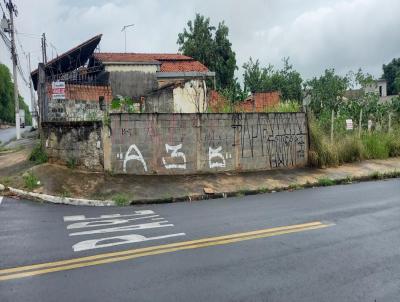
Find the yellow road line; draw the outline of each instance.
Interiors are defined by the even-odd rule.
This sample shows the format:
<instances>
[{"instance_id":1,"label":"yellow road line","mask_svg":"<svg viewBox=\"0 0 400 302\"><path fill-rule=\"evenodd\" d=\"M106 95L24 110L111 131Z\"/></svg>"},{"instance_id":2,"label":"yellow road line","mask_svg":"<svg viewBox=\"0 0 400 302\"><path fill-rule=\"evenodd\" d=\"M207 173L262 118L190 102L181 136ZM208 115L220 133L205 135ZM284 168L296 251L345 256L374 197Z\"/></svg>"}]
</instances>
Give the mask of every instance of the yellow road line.
<instances>
[{"instance_id":1,"label":"yellow road line","mask_svg":"<svg viewBox=\"0 0 400 302\"><path fill-rule=\"evenodd\" d=\"M0 275L23 271L47 267L51 267L75 263L76 262L81 262L106 258L130 254L135 253L140 253L148 251L188 245L205 242L222 240L225 239L240 237L258 234L262 233L279 231L283 230L294 229L305 227L313 226L323 224L320 222L311 222L302 224L285 226L259 230L222 236L212 237L189 241L180 242L155 246L145 247L147 248L132 249L116 252L106 253L83 257L39 264L18 267L14 268L4 269L0 270Z\"/></svg>"},{"instance_id":2,"label":"yellow road line","mask_svg":"<svg viewBox=\"0 0 400 302\"><path fill-rule=\"evenodd\" d=\"M232 243L241 241L275 236L292 233L323 228L330 226L319 222L312 223L267 229L256 231L216 237L207 238L198 240L156 246L145 248L129 250L119 252L103 254L67 260L14 268L10 269L1 270L0 281L21 278L38 275L84 267L122 261L135 258L166 253L182 250L192 249Z\"/></svg>"}]
</instances>

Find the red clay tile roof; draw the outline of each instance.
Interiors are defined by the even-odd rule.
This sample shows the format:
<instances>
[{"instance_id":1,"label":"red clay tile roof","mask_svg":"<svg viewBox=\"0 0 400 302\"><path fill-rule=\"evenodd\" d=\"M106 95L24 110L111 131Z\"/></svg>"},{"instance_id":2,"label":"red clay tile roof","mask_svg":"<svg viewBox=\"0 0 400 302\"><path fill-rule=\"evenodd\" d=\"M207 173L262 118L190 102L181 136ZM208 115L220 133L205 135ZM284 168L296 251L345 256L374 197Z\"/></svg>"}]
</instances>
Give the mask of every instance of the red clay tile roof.
<instances>
[{"instance_id":1,"label":"red clay tile roof","mask_svg":"<svg viewBox=\"0 0 400 302\"><path fill-rule=\"evenodd\" d=\"M197 61L190 57L181 54L177 54L135 53L95 53L94 57L100 61L105 62L152 62L161 64L160 70L163 72L209 72L208 68L201 63Z\"/></svg>"},{"instance_id":2,"label":"red clay tile roof","mask_svg":"<svg viewBox=\"0 0 400 302\"><path fill-rule=\"evenodd\" d=\"M194 72L192 71L201 72L209 72L208 68L201 63L197 61L192 60L182 61L184 60L180 60L178 61L161 61L162 63L160 69L163 72Z\"/></svg>"}]
</instances>

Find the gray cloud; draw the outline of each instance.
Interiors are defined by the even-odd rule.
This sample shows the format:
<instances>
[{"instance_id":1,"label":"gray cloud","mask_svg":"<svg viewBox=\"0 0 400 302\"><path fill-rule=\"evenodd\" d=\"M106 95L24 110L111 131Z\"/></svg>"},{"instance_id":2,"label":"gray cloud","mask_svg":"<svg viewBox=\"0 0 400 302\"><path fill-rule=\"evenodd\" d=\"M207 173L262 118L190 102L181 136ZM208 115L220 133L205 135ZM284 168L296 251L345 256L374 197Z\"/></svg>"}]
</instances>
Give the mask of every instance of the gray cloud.
<instances>
[{"instance_id":1,"label":"gray cloud","mask_svg":"<svg viewBox=\"0 0 400 302\"><path fill-rule=\"evenodd\" d=\"M269 0L250 0L246 2L235 0L185 0L138 0L134 1L54 0L20 1L16 0L20 13L17 19L17 28L22 33L30 33L38 36L18 35L25 50L32 52L32 60L35 66L40 58L40 34L45 31L49 41L57 48L57 52L61 53L98 33L104 34L101 46L101 51L123 51L124 44L121 28L124 24L135 23L135 27L128 32L128 51L137 52L177 52L176 39L188 20L193 18L196 12L209 16L214 25L224 19L230 30L230 36L240 67L251 56L259 59L264 64L270 63L280 68L282 57L290 57L294 66L306 78L321 74L325 68L334 68L342 74L360 67L377 77L381 76L381 65L396 57L400 57L400 20L396 14L400 9L400 0L324 0L310 1L288 0L277 1ZM10 64L9 55L2 45L0 56L1 61ZM47 50L50 57L56 55L56 50L51 47ZM28 98L27 88L23 88L22 94ZM237 72L240 79L241 70Z\"/></svg>"}]
</instances>

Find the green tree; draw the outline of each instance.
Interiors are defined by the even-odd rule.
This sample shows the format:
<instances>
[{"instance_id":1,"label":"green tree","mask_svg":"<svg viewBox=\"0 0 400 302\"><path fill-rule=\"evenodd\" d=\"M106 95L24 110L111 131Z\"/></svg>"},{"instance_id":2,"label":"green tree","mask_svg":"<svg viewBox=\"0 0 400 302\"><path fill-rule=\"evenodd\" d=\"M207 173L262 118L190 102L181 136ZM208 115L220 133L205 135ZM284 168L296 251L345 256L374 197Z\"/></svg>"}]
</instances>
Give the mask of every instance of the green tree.
<instances>
[{"instance_id":1,"label":"green tree","mask_svg":"<svg viewBox=\"0 0 400 302\"><path fill-rule=\"evenodd\" d=\"M383 78L386 79L387 83L387 91L388 95L392 95L399 94L400 92L400 58L394 58L390 63L386 65L384 63L383 68Z\"/></svg>"},{"instance_id":2,"label":"green tree","mask_svg":"<svg viewBox=\"0 0 400 302\"><path fill-rule=\"evenodd\" d=\"M244 71L243 75L244 85L244 90L248 92L252 92L252 93L261 91L265 88L264 87L266 80L266 73L268 72L265 68L261 68L258 58L255 62L250 56L249 62L244 63L243 67Z\"/></svg>"},{"instance_id":3,"label":"green tree","mask_svg":"<svg viewBox=\"0 0 400 302\"><path fill-rule=\"evenodd\" d=\"M310 106L312 110L317 117L325 109L330 111L332 110L337 111L340 105L343 101L344 94L348 87L349 81L347 77L343 77L336 75L334 69L327 69L322 76L318 77L320 78L315 77L305 83L305 88L307 92L311 98Z\"/></svg>"},{"instance_id":4,"label":"green tree","mask_svg":"<svg viewBox=\"0 0 400 302\"><path fill-rule=\"evenodd\" d=\"M269 91L280 91L281 95L284 100L295 100L301 103L302 97L302 79L300 75L289 62L289 58L283 58L284 67L280 70L274 70L274 68L271 64L264 68L260 66L259 60L254 61L251 57L248 62L243 65L244 72L243 77L245 90L252 92Z\"/></svg>"},{"instance_id":5,"label":"green tree","mask_svg":"<svg viewBox=\"0 0 400 302\"><path fill-rule=\"evenodd\" d=\"M236 54L232 49L232 45L228 38L229 30L224 22L219 23L218 27L215 33L215 70L217 74L217 86L223 88L228 87L231 85L235 85L234 73L237 68L236 63Z\"/></svg>"},{"instance_id":6,"label":"green tree","mask_svg":"<svg viewBox=\"0 0 400 302\"><path fill-rule=\"evenodd\" d=\"M14 94L14 86L11 80L11 75L9 70L7 66L3 64L0 64L0 122L15 123L15 117ZM21 110L22 108L25 112L25 121L27 125L31 125L31 116L28 107L21 96L19 96L19 105Z\"/></svg>"},{"instance_id":7,"label":"green tree","mask_svg":"<svg viewBox=\"0 0 400 302\"><path fill-rule=\"evenodd\" d=\"M201 62L211 70L216 72L216 77L217 87L222 89L234 84L234 73L237 68L236 63L236 54L232 49L232 45L228 38L229 30L224 22L220 22L217 28L210 24L210 19L198 14L197 13L194 21L188 21L187 28L184 28L183 32L178 34L177 44L179 45L179 49L183 54L191 57Z\"/></svg>"},{"instance_id":8,"label":"green tree","mask_svg":"<svg viewBox=\"0 0 400 302\"><path fill-rule=\"evenodd\" d=\"M299 73L295 69L294 71L293 65L289 63L289 58L284 58L283 61L284 65L282 69L273 73L271 77L271 86L269 90L275 89L280 91L284 100L296 100L300 102L302 99L302 83L303 81ZM268 84L268 78L267 81Z\"/></svg>"}]
</instances>

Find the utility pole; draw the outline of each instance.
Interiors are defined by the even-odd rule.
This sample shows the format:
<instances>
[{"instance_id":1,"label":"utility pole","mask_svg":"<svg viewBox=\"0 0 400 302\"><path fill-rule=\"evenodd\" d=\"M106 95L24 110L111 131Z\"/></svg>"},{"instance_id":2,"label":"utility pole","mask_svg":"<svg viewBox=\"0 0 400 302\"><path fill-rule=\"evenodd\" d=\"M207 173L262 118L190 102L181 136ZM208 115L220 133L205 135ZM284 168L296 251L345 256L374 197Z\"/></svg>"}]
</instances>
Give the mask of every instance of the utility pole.
<instances>
[{"instance_id":1,"label":"utility pole","mask_svg":"<svg viewBox=\"0 0 400 302\"><path fill-rule=\"evenodd\" d=\"M31 74L31 66L30 53L28 53L27 58L28 63L29 79L29 85L31 97L32 118L32 127L36 129L38 125L37 118L38 111L37 110L36 100L33 89L33 86Z\"/></svg>"},{"instance_id":2,"label":"utility pole","mask_svg":"<svg viewBox=\"0 0 400 302\"><path fill-rule=\"evenodd\" d=\"M15 44L15 38L14 17L14 13L16 17L18 13L15 6L12 2L12 0L9 0L6 4L7 9L9 10L10 18L11 45L11 49L13 68L14 93L15 108L16 136L16 137L18 141L21 137L20 132L20 127L19 104L19 96L18 92L17 73L17 67L18 61L17 56L17 52Z\"/></svg>"},{"instance_id":3,"label":"utility pole","mask_svg":"<svg viewBox=\"0 0 400 302\"><path fill-rule=\"evenodd\" d=\"M126 52L126 29L130 27L133 27L134 25L135 24L131 24L123 26L122 31L121 29L121 33L123 30L124 34L125 48L125 54Z\"/></svg>"},{"instance_id":4,"label":"utility pole","mask_svg":"<svg viewBox=\"0 0 400 302\"><path fill-rule=\"evenodd\" d=\"M42 35L41 43L42 41L41 49L42 47L42 62L45 64L47 64L47 50L46 37L44 32Z\"/></svg>"}]
</instances>

